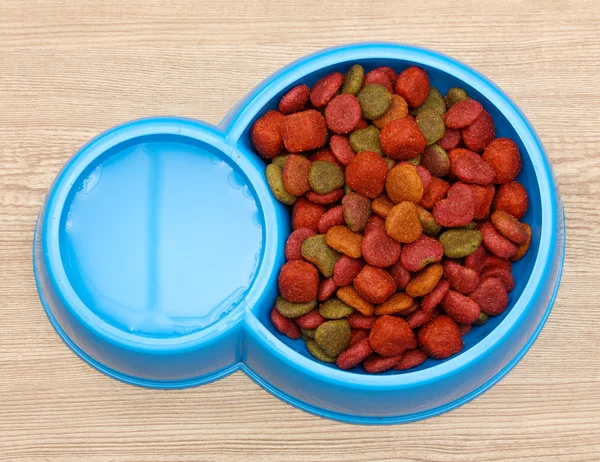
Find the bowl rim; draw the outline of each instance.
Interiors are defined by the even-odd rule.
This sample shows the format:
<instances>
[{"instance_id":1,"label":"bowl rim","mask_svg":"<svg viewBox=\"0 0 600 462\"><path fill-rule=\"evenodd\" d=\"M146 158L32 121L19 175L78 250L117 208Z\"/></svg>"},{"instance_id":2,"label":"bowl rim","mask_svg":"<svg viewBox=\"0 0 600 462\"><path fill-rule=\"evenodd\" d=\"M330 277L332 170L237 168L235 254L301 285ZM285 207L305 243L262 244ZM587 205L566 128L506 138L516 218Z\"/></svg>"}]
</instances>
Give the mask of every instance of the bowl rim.
<instances>
[{"instance_id":1,"label":"bowl rim","mask_svg":"<svg viewBox=\"0 0 600 462\"><path fill-rule=\"evenodd\" d=\"M465 369L492 350L514 331L527 310L533 305L528 301L537 299L543 287L542 283L552 271L554 253L557 246L557 233L559 201L553 185L553 174L542 144L534 129L517 105L497 86L477 71L457 60L438 52L414 46L384 42L363 42L323 49L294 61L268 77L235 106L222 122L227 138L237 143L248 126L274 97L289 86L314 72L331 66L368 59L387 59L411 62L416 65L428 66L452 75L475 89L500 111L512 126L525 147L535 172L540 193L541 209L540 241L537 257L526 285L506 317L484 338L468 350L424 370L404 372L390 375L362 374L336 369L309 358L290 348L260 322L254 313L247 314L254 319L246 321L257 334L260 340L267 344L280 361L318 380L345 386L363 386L382 390L416 386L436 381ZM556 284L560 283L560 274Z\"/></svg>"}]
</instances>

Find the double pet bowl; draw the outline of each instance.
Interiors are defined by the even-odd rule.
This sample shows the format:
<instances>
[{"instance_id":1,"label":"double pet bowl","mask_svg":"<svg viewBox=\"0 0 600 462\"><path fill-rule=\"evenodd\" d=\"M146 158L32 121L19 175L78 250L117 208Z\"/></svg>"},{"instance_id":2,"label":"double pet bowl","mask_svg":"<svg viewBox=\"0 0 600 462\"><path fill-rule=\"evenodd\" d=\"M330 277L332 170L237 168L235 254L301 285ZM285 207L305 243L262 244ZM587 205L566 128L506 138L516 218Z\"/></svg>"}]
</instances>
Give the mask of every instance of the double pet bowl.
<instances>
[{"instance_id":1,"label":"double pet bowl","mask_svg":"<svg viewBox=\"0 0 600 462\"><path fill-rule=\"evenodd\" d=\"M122 382L153 388L180 388L205 384L241 369L264 388L290 404L323 417L357 423L397 423L421 419L447 411L481 394L514 367L537 337L549 313L557 291L563 263L565 239L563 209L547 156L532 127L514 104L487 79L459 62L431 51L394 44L367 43L327 49L290 64L263 82L236 106L219 126L182 118L158 117L134 121L112 128L86 144L65 166L51 186L35 227L34 268L40 296L49 319L63 340L87 363ZM293 341L279 334L268 319L277 294L277 275L284 261L284 245L290 230L289 210L273 198L265 181L265 164L252 150L249 133L253 121L276 106L285 91L302 82L310 86L332 71L344 72L356 62L368 70L385 64L399 70L414 64L427 70L432 84L444 94L451 86L461 86L494 117L497 136L516 140L524 160L519 180L529 192L530 208L524 219L534 230L530 252L512 267L515 281L508 311L466 334L464 351L444 361L429 359L418 368L369 376L360 369L343 371L313 359L301 341Z\"/></svg>"}]
</instances>

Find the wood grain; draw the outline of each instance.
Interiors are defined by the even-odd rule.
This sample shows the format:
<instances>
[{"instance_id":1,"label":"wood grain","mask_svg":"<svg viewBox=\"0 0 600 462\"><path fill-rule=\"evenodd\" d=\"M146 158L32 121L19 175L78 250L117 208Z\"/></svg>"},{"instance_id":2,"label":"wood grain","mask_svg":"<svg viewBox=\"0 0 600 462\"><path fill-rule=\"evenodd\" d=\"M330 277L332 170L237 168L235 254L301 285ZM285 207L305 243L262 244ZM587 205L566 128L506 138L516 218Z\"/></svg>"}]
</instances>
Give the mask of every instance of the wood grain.
<instances>
[{"instance_id":1,"label":"wood grain","mask_svg":"<svg viewBox=\"0 0 600 462\"><path fill-rule=\"evenodd\" d=\"M600 238L600 130L600 8L595 0L497 1L476 0L434 1L235 1L29 0L2 0L0 12L0 461L77 462L296 460L334 461L385 460L430 461L597 461L600 453ZM185 391L150 391L120 384L89 368L66 348L46 320L36 293L31 264L31 241L35 219L47 188L64 162L88 139L110 126L137 117L161 114L192 116L215 123L258 82L289 61L325 46L361 40L399 41L433 48L462 60L488 76L514 98L535 126L551 156L565 204L568 227L567 259L561 288L553 313L535 345L518 366L496 386L471 403L442 416L405 426L369 427L352 426L316 418L280 402L239 373L217 383Z\"/></svg>"}]
</instances>

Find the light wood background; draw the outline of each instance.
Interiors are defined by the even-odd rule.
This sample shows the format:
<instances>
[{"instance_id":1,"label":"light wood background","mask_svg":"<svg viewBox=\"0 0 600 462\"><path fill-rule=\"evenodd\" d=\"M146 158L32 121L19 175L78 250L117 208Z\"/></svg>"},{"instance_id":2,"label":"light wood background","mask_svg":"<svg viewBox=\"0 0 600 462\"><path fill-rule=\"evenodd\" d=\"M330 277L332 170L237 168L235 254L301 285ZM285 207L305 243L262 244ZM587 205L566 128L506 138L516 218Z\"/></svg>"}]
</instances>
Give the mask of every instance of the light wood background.
<instances>
[{"instance_id":1,"label":"light wood background","mask_svg":"<svg viewBox=\"0 0 600 462\"><path fill-rule=\"evenodd\" d=\"M600 457L600 5L594 0L566 1L557 0L349 1L256 0L252 1L0 0L0 461L122 462L145 461L331 461L396 460L419 461L598 461ZM33 225L47 188L62 165L83 143L102 130L129 119L160 114L185 115L217 124L234 103L265 77L288 62L320 48L360 40L384 40L411 43L436 49L462 60L488 76L513 97L534 124L551 157L565 203L568 233L567 258L561 289L553 311L537 342L521 363L495 387L471 403L442 416L405 426L358 427L313 417L280 402L239 373L211 385L183 391L151 391L124 385L89 368L61 342L43 313L34 284L31 259Z\"/></svg>"}]
</instances>

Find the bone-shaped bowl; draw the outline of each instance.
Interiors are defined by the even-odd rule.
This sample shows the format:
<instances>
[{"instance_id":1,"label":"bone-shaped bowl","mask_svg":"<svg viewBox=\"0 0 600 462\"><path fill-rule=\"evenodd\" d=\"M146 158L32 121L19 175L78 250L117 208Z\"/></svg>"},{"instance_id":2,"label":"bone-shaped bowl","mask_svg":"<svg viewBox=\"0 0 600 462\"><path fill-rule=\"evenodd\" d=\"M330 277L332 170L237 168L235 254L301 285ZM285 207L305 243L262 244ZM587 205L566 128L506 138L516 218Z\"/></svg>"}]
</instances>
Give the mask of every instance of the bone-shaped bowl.
<instances>
[{"instance_id":1,"label":"bone-shaped bowl","mask_svg":"<svg viewBox=\"0 0 600 462\"><path fill-rule=\"evenodd\" d=\"M219 126L177 117L157 117L130 122L111 129L92 140L70 159L51 186L39 216L34 238L34 269L40 297L49 319L63 340L87 363L122 382L154 388L181 388L207 383L241 369L264 388L290 404L323 417L357 423L401 423L435 415L465 403L493 385L517 363L535 340L548 316L558 288L563 264L565 240L563 209L549 163L538 137L519 109L490 81L461 63L432 51L397 44L365 43L328 49L302 58L269 77L233 108ZM515 289L510 295L510 308L464 336L465 350L444 361L429 359L414 370L368 375L359 367L347 372L314 360L301 340L293 341L276 332L268 317L277 294L277 275L284 261L284 245L290 230L289 210L273 198L266 183L263 162L253 151L248 133L253 122L268 110L275 109L282 94L298 83L312 84L332 71L344 72L357 61L367 70L386 64L399 71L413 63L427 70L433 85L444 94L451 86L462 86L493 115L498 135L516 140L524 160L519 180L529 192L530 208L524 219L533 228L532 246L526 257L514 265Z\"/></svg>"}]
</instances>

